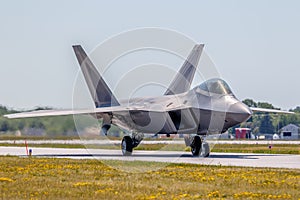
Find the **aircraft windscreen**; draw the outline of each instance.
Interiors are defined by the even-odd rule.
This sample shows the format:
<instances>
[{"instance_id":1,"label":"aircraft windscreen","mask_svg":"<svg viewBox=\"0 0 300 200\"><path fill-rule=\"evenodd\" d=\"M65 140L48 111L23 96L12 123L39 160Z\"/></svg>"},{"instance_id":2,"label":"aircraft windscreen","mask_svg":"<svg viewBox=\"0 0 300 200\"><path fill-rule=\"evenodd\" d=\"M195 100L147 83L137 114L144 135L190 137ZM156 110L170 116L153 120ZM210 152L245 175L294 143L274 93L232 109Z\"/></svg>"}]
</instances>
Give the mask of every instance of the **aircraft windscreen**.
<instances>
[{"instance_id":1,"label":"aircraft windscreen","mask_svg":"<svg viewBox=\"0 0 300 200\"><path fill-rule=\"evenodd\" d=\"M220 79L210 79L210 80L203 82L205 83L200 84L199 88L202 90L206 91L210 93L221 94L232 94L232 92L229 86L224 80Z\"/></svg>"}]
</instances>

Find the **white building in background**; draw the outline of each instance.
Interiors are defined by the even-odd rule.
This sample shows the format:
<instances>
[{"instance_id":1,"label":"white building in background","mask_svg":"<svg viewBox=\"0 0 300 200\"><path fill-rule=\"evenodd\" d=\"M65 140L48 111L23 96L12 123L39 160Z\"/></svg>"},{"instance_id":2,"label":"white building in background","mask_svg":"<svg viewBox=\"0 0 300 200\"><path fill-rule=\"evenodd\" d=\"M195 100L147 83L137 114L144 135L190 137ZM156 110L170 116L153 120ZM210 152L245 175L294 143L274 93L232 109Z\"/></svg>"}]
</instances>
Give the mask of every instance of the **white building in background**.
<instances>
[{"instance_id":1,"label":"white building in background","mask_svg":"<svg viewBox=\"0 0 300 200\"><path fill-rule=\"evenodd\" d=\"M283 139L291 140L295 140L299 139L299 127L293 124L287 124L289 125L285 126L281 129L280 138Z\"/></svg>"}]
</instances>

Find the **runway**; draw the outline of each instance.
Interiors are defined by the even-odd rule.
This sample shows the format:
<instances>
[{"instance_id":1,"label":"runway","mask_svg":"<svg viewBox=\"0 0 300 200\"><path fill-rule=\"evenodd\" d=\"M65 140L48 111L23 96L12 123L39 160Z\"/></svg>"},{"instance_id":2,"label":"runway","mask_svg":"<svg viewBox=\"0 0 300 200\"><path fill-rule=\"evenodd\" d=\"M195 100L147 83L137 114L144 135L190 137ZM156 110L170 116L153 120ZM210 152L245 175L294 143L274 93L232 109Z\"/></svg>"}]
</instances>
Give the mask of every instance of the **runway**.
<instances>
[{"instance_id":1,"label":"runway","mask_svg":"<svg viewBox=\"0 0 300 200\"><path fill-rule=\"evenodd\" d=\"M27 144L72 144L93 145L101 145L110 144L119 145L121 141L122 140L117 140L101 139L103 140L95 139L88 140L84 139L60 140L54 139L56 140L32 140L28 139L30 140L26 140ZM271 144L275 145L276 144L299 144L300 146L300 141L298 140L292 140L288 141L282 140L209 140L208 139L209 143L218 144L263 144L267 145ZM141 144L185 144L183 139L175 139L173 140L143 140ZM0 143L5 144L24 144L25 140L0 140Z\"/></svg>"},{"instance_id":2,"label":"runway","mask_svg":"<svg viewBox=\"0 0 300 200\"><path fill-rule=\"evenodd\" d=\"M79 159L94 159L107 160L144 161L160 162L181 163L187 163L205 165L235 166L250 167L258 167L281 168L289 168L300 169L300 155L267 154L258 154L236 153L211 153L210 157L206 158L198 157L193 157L190 152L172 151L134 151L132 157L123 157L120 150L94 149L81 149L59 148L32 148L32 156L43 157L49 157ZM26 151L24 147L0 147L0 155L5 155L26 156Z\"/></svg>"}]
</instances>

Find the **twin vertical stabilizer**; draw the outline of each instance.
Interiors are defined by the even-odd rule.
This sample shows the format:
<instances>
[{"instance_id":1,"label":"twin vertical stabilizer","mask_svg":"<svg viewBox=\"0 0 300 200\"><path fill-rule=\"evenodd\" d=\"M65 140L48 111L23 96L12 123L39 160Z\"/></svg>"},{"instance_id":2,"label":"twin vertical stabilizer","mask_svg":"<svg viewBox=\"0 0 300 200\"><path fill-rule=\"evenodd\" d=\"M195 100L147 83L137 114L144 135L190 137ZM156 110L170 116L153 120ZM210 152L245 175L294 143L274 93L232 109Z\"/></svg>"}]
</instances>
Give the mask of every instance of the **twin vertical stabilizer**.
<instances>
[{"instance_id":1,"label":"twin vertical stabilizer","mask_svg":"<svg viewBox=\"0 0 300 200\"><path fill-rule=\"evenodd\" d=\"M164 95L167 95L178 94L186 92L189 90L194 77L197 66L204 47L204 44L197 44L199 45L195 45L188 57L185 61L181 68L174 78Z\"/></svg>"},{"instance_id":2,"label":"twin vertical stabilizer","mask_svg":"<svg viewBox=\"0 0 300 200\"><path fill-rule=\"evenodd\" d=\"M94 101L96 107L107 107L116 106L120 105L116 98L95 67L83 49L80 45L74 45L73 48L80 66L88 87L91 95Z\"/></svg>"},{"instance_id":3,"label":"twin vertical stabilizer","mask_svg":"<svg viewBox=\"0 0 300 200\"><path fill-rule=\"evenodd\" d=\"M91 95L94 101L96 107L105 107L118 106L120 105L116 98L103 79L92 62L83 49L80 45L74 45L73 48L80 66L83 74ZM188 57L185 61L181 68L174 78L164 95L168 95L177 94L185 92L189 90L194 77L197 66L205 44L199 44L195 45Z\"/></svg>"}]
</instances>

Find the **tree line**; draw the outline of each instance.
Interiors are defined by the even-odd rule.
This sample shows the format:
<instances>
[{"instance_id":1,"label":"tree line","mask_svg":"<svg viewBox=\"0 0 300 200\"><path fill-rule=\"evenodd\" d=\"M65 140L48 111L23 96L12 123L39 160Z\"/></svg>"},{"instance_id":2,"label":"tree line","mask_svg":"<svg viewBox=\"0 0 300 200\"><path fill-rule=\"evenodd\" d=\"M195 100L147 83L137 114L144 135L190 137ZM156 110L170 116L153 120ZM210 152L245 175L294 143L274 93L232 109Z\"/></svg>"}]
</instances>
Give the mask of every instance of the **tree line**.
<instances>
[{"instance_id":1,"label":"tree line","mask_svg":"<svg viewBox=\"0 0 300 200\"><path fill-rule=\"evenodd\" d=\"M17 113L18 111L12 109L8 109L8 108L4 106L0 106L0 134L14 134L19 131L24 135L50 135L55 136L66 135L70 136L76 134L76 130L74 122L72 116L44 117L38 118L12 119L8 119L2 116L6 114ZM52 109L47 107L39 107L35 109L29 111Z\"/></svg>"},{"instance_id":2,"label":"tree line","mask_svg":"<svg viewBox=\"0 0 300 200\"><path fill-rule=\"evenodd\" d=\"M81 115L74 118L72 115L66 116L40 117L29 118L17 119L9 119L4 117L3 115L8 114L21 112L16 110L10 109L4 106L0 105L0 135L19 135L28 136L26 135L43 136L55 137L66 136L78 136L78 134L99 134L100 130L99 125L102 122L97 120L91 116L87 116ZM110 130L110 134L114 136L118 136L120 134L120 130L116 127L112 126ZM46 107L38 107L32 110L22 111L23 112L35 111L40 110L51 110L54 108Z\"/></svg>"}]
</instances>

